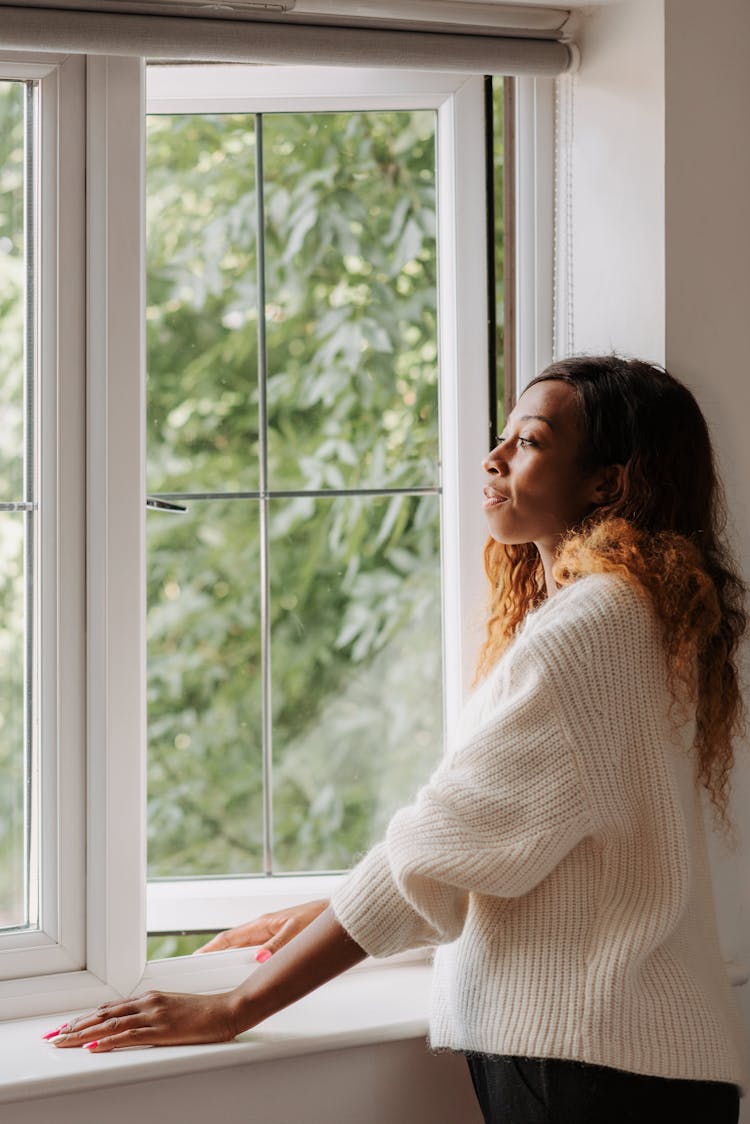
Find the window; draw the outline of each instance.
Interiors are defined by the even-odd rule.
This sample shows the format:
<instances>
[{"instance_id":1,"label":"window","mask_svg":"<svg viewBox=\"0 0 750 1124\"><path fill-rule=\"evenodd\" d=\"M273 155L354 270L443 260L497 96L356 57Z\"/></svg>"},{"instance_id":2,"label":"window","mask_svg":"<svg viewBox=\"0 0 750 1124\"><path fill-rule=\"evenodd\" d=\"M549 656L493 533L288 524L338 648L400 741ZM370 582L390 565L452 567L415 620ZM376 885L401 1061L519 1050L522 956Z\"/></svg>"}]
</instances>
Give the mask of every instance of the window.
<instances>
[{"instance_id":1,"label":"window","mask_svg":"<svg viewBox=\"0 0 750 1124\"><path fill-rule=\"evenodd\" d=\"M84 685L82 284L83 74L81 62L36 64L22 60L0 64L0 397L3 421L0 437L0 653L0 977L9 978L76 968L83 964L83 799ZM69 226L64 230L57 221L58 207L68 207ZM58 269L67 273L67 290L58 289ZM65 153L61 156L57 141L65 137Z\"/></svg>"},{"instance_id":2,"label":"window","mask_svg":"<svg viewBox=\"0 0 750 1124\"><path fill-rule=\"evenodd\" d=\"M0 74L15 97L36 106L37 138L14 163L4 152L3 188L35 168L36 226L25 203L27 307L35 309L37 349L2 377L1 394L34 401L35 492L18 483L5 504L34 504L36 570L2 571L4 598L35 609L25 634L3 622L4 641L36 651L41 694L39 735L24 742L12 766L39 777L38 793L13 844L29 855L0 942L8 1014L47 1009L84 1005L133 990L143 978L148 929L152 956L187 950L178 934L211 932L278 903L325 893L434 763L471 682L475 640L466 626L481 619L483 518L476 497L489 429L485 81L465 75L275 67L146 67L135 57L32 61L18 55ZM182 986L175 972L201 972L194 962L169 966L169 987ZM18 421L9 455L21 458ZM149 983L160 986L159 964L149 968Z\"/></svg>"},{"instance_id":3,"label":"window","mask_svg":"<svg viewBox=\"0 0 750 1124\"><path fill-rule=\"evenodd\" d=\"M330 888L330 881L287 877L345 870L381 833L391 813L427 777L443 749L441 534L441 449L449 423L439 418L437 245L439 176L436 151L440 117L465 81L441 78L443 92L411 76L330 74L325 92L319 74L231 67L151 67L147 79L148 436L149 726L149 861L152 932L168 926L174 936L150 944L152 955L186 951L206 938L174 940L177 930L212 927L217 891L204 880L232 874L237 895L315 893ZM489 397L485 334L476 384L486 433ZM482 79L468 83L477 102L484 96ZM482 191L482 149L473 154Z\"/></svg>"},{"instance_id":4,"label":"window","mask_svg":"<svg viewBox=\"0 0 750 1124\"><path fill-rule=\"evenodd\" d=\"M382 834L390 814L430 771L442 747L442 640L440 622L440 493L438 412L435 145L435 110L204 113L152 114L147 127L148 391L148 491L184 513L156 505L148 519L149 627L149 868L152 876L267 875L344 870ZM161 78L196 101L196 75L172 70Z\"/></svg>"}]
</instances>

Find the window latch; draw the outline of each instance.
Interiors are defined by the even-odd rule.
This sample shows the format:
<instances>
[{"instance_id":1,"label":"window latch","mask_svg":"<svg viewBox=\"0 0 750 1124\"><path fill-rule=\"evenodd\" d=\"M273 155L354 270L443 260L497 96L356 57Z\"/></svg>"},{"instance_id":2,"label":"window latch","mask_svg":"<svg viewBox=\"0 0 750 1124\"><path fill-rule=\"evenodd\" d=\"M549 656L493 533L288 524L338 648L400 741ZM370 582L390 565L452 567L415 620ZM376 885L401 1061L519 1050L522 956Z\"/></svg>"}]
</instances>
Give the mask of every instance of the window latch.
<instances>
[{"instance_id":1,"label":"window latch","mask_svg":"<svg viewBox=\"0 0 750 1124\"><path fill-rule=\"evenodd\" d=\"M146 502L147 509L162 511L173 513L184 513L188 511L187 506L154 497L147 497Z\"/></svg>"}]
</instances>

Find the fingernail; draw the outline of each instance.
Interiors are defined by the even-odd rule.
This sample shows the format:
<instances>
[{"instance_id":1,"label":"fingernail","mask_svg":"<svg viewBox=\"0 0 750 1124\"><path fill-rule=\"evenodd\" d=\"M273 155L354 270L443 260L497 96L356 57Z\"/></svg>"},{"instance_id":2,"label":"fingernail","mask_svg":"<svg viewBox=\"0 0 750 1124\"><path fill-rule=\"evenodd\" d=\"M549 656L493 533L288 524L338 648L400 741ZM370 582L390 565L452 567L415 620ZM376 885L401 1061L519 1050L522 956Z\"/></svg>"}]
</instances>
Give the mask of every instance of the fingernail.
<instances>
[{"instance_id":1,"label":"fingernail","mask_svg":"<svg viewBox=\"0 0 750 1124\"><path fill-rule=\"evenodd\" d=\"M99 1046L99 1041L95 1041L84 1044L82 1048L87 1050L91 1050Z\"/></svg>"},{"instance_id":2,"label":"fingernail","mask_svg":"<svg viewBox=\"0 0 750 1124\"><path fill-rule=\"evenodd\" d=\"M261 949L256 953L255 958L256 962L261 964L266 962L272 955L272 951L266 948L265 949Z\"/></svg>"},{"instance_id":3,"label":"fingernail","mask_svg":"<svg viewBox=\"0 0 750 1124\"><path fill-rule=\"evenodd\" d=\"M60 1034L62 1030L66 1028L69 1024L64 1023L52 1031L47 1033L42 1036L43 1040L50 1040Z\"/></svg>"}]
</instances>

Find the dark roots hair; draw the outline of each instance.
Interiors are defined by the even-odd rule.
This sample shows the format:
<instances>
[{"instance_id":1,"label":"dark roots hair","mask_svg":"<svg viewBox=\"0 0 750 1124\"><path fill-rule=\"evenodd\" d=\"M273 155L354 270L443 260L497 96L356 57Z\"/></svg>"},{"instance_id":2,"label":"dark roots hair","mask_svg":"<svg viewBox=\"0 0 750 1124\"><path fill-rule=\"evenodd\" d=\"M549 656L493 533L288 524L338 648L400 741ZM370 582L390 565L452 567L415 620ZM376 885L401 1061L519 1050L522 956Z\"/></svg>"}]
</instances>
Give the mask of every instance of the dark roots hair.
<instances>
[{"instance_id":1,"label":"dark roots hair","mask_svg":"<svg viewBox=\"0 0 750 1124\"><path fill-rule=\"evenodd\" d=\"M578 357L551 364L531 384L555 379L572 385L578 399L584 435L579 459L582 472L613 464L624 466L622 486L610 502L591 511L561 542L554 577L562 585L593 572L614 572L640 585L649 594L662 627L675 698L680 684L696 702L698 777L709 794L720 821L726 828L730 775L734 759L733 741L743 728L743 710L736 660L738 646L747 625L744 586L725 541L726 508L706 422L691 391L659 366L616 356ZM488 540L483 557L491 591L486 640L479 657L477 679L483 678L514 636L527 613L545 598L544 572L534 544L507 545Z\"/></svg>"}]
</instances>

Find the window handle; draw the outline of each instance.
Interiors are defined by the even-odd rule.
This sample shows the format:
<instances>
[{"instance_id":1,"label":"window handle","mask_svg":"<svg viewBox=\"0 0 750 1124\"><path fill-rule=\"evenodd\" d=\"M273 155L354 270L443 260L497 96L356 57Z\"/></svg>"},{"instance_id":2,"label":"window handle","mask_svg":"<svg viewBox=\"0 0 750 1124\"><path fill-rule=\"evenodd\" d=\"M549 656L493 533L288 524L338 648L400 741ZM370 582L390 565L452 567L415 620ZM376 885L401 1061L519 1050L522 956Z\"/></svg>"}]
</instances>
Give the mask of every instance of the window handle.
<instances>
[{"instance_id":1,"label":"window handle","mask_svg":"<svg viewBox=\"0 0 750 1124\"><path fill-rule=\"evenodd\" d=\"M0 502L0 511L11 512L28 511L32 511L36 510L37 506L35 502Z\"/></svg>"},{"instance_id":2,"label":"window handle","mask_svg":"<svg viewBox=\"0 0 750 1124\"><path fill-rule=\"evenodd\" d=\"M176 513L184 513L188 511L188 506L152 497L147 497L146 502L147 509Z\"/></svg>"}]
</instances>

